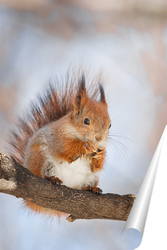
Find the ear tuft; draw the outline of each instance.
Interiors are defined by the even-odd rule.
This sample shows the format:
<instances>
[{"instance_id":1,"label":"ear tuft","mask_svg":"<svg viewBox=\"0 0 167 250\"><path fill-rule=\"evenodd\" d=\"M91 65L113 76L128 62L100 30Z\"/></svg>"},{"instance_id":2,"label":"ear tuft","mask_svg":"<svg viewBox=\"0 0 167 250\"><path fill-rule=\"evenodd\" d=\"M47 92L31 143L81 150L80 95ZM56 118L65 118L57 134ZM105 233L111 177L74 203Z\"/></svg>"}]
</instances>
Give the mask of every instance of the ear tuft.
<instances>
[{"instance_id":1,"label":"ear tuft","mask_svg":"<svg viewBox=\"0 0 167 250\"><path fill-rule=\"evenodd\" d=\"M100 102L101 102L105 105L106 109L108 106L106 101L104 89L102 85L100 84L99 83L100 95Z\"/></svg>"},{"instance_id":2,"label":"ear tuft","mask_svg":"<svg viewBox=\"0 0 167 250\"><path fill-rule=\"evenodd\" d=\"M79 86L77 94L83 94L85 92L86 93L85 81L85 77L83 73L79 81L78 88Z\"/></svg>"},{"instance_id":3,"label":"ear tuft","mask_svg":"<svg viewBox=\"0 0 167 250\"><path fill-rule=\"evenodd\" d=\"M76 115L81 114L84 107L87 101L86 91L85 82L85 77L83 74L82 76L78 83L78 89L74 102L74 114Z\"/></svg>"}]
</instances>

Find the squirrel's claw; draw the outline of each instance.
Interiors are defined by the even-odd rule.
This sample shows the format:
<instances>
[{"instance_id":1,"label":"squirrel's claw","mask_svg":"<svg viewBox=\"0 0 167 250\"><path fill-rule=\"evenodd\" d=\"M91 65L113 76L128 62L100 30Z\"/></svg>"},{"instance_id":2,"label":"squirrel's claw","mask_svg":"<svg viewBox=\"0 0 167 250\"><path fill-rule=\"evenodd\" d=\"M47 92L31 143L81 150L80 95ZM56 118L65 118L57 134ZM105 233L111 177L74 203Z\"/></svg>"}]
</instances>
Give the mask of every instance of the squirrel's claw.
<instances>
[{"instance_id":1,"label":"squirrel's claw","mask_svg":"<svg viewBox=\"0 0 167 250\"><path fill-rule=\"evenodd\" d=\"M91 191L96 194L101 194L102 192L102 190L98 187L91 187Z\"/></svg>"},{"instance_id":2,"label":"squirrel's claw","mask_svg":"<svg viewBox=\"0 0 167 250\"><path fill-rule=\"evenodd\" d=\"M101 148L103 149L98 149L95 154L94 152L92 155L93 159L94 158L98 160L104 157L105 157L106 153L106 152L105 148Z\"/></svg>"},{"instance_id":3,"label":"squirrel's claw","mask_svg":"<svg viewBox=\"0 0 167 250\"><path fill-rule=\"evenodd\" d=\"M46 179L52 183L56 185L60 185L64 183L58 178L54 176L48 177L49 176L45 176L44 179Z\"/></svg>"},{"instance_id":4,"label":"squirrel's claw","mask_svg":"<svg viewBox=\"0 0 167 250\"><path fill-rule=\"evenodd\" d=\"M89 141L85 143L84 148L86 152L86 154L95 154L97 152L97 148L95 146L93 142Z\"/></svg>"},{"instance_id":5,"label":"squirrel's claw","mask_svg":"<svg viewBox=\"0 0 167 250\"><path fill-rule=\"evenodd\" d=\"M98 187L92 187L88 186L84 188L81 189L84 191L90 191L96 194L101 194L102 192L102 190Z\"/></svg>"}]
</instances>

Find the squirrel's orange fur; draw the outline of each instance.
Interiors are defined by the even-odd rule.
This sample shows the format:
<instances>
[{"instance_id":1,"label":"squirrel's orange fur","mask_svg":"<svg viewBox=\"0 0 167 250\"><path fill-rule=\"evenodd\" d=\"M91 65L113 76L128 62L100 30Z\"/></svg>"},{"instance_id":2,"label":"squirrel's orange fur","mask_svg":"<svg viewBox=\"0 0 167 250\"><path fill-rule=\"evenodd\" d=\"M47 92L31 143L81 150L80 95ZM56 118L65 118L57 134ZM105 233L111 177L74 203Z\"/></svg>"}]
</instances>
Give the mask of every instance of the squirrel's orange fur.
<instances>
[{"instance_id":1,"label":"squirrel's orange fur","mask_svg":"<svg viewBox=\"0 0 167 250\"><path fill-rule=\"evenodd\" d=\"M104 91L102 86L97 84L92 86L86 90L84 75L77 83L72 82L67 82L64 88L60 89L56 86L50 85L44 96L38 98L40 104L32 103L29 111L24 119L19 119L17 130L13 131L10 143L10 152L17 161L36 175L42 178L49 177L51 181L55 179L62 180L65 185L75 188L86 190L91 190L98 193L100 189L96 187L99 179L99 171L103 168L106 152L106 148L110 123ZM44 212L48 213L48 210L26 201L26 205L36 212ZM100 93L100 100L97 102L97 97Z\"/></svg>"}]
</instances>

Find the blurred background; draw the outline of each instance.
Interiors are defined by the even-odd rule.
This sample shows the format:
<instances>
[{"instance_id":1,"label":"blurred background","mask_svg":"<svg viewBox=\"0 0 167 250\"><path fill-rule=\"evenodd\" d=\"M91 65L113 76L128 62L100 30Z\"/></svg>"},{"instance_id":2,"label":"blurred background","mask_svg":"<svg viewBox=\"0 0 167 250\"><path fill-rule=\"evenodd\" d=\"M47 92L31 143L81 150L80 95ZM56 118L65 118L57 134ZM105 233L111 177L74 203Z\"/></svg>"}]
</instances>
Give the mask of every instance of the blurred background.
<instances>
[{"instance_id":1,"label":"blurred background","mask_svg":"<svg viewBox=\"0 0 167 250\"><path fill-rule=\"evenodd\" d=\"M110 132L111 138L107 150L107 157L104 170L101 176L99 185L104 192L123 194L131 193L137 194L154 152L167 122L167 35L167 2L163 0L132 1L128 0L95 0L91 1L67 0L58 1L54 0L0 0L0 149L5 151L6 139L18 115L22 114L30 101L35 99L36 94L46 87L50 79L54 80L56 76L64 79L70 66L76 73L81 67L89 79L95 79L102 75L106 93L112 125ZM0 193L0 250L29 250L38 249L42 250L63 249L94 249L99 250L103 249L124 250L133 249L139 238L135 233L131 241L120 236L126 222L98 220L87 221L80 220L70 224L63 219L59 221L55 218L50 219L44 216L38 215L28 211L22 206L22 200Z\"/></svg>"}]
</instances>

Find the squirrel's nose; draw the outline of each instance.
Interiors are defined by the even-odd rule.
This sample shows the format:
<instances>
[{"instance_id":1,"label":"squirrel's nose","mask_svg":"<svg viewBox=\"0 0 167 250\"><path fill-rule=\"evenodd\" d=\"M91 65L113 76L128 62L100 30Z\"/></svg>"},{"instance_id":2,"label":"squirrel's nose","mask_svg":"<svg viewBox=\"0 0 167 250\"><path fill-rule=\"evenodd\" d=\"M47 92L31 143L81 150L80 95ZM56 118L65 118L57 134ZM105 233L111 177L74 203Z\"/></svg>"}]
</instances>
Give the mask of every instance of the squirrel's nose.
<instances>
[{"instance_id":1,"label":"squirrel's nose","mask_svg":"<svg viewBox=\"0 0 167 250\"><path fill-rule=\"evenodd\" d=\"M96 141L101 141L102 140L102 136L96 136L95 139L96 137Z\"/></svg>"}]
</instances>

